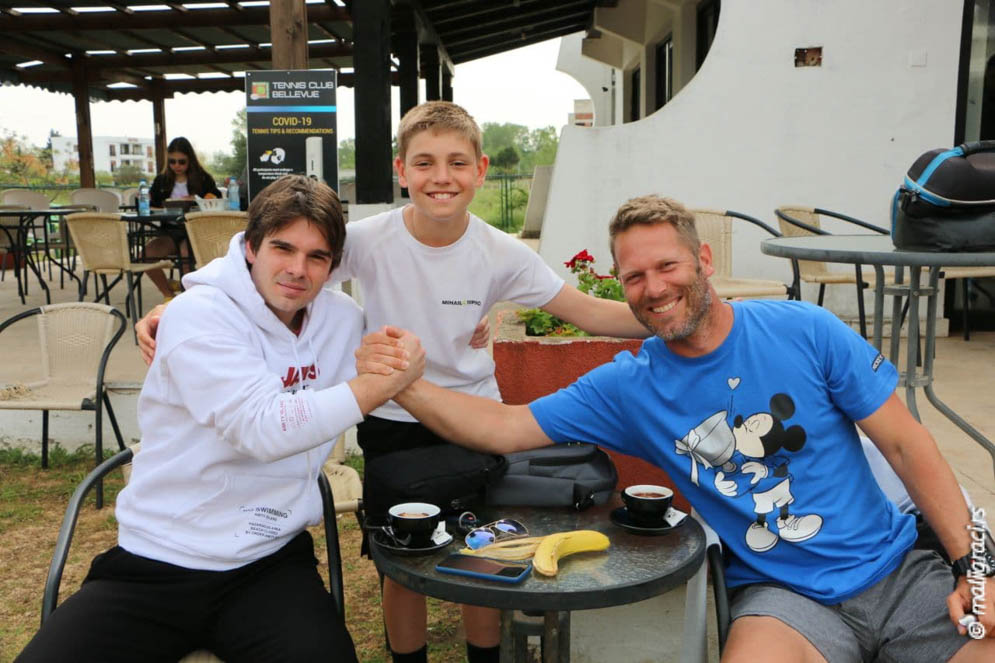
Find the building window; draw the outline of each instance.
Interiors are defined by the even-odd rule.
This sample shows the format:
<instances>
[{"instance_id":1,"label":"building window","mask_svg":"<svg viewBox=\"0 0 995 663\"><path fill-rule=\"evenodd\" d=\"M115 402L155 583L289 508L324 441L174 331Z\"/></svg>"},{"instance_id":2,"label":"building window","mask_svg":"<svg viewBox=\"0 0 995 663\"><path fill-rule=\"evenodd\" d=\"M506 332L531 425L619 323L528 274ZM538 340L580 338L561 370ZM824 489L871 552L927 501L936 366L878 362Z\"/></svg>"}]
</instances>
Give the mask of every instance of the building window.
<instances>
[{"instance_id":1,"label":"building window","mask_svg":"<svg viewBox=\"0 0 995 663\"><path fill-rule=\"evenodd\" d=\"M111 160L110 163L110 168L111 172L115 172L117 163L115 160Z\"/></svg>"},{"instance_id":2,"label":"building window","mask_svg":"<svg viewBox=\"0 0 995 663\"><path fill-rule=\"evenodd\" d=\"M721 0L707 0L698 6L697 19L696 62L696 70L701 67L714 39L718 24Z\"/></svg>"},{"instance_id":3,"label":"building window","mask_svg":"<svg viewBox=\"0 0 995 663\"><path fill-rule=\"evenodd\" d=\"M153 150L152 146L146 146L146 156L150 158L154 157L153 156Z\"/></svg>"},{"instance_id":4,"label":"building window","mask_svg":"<svg viewBox=\"0 0 995 663\"><path fill-rule=\"evenodd\" d=\"M672 35L668 35L664 40L657 44L655 56L656 64L656 109L662 108L673 97L673 42Z\"/></svg>"},{"instance_id":5,"label":"building window","mask_svg":"<svg viewBox=\"0 0 995 663\"><path fill-rule=\"evenodd\" d=\"M631 90L630 101L629 121L636 121L640 119L640 102L641 70L637 67L631 72L630 81Z\"/></svg>"},{"instance_id":6,"label":"building window","mask_svg":"<svg viewBox=\"0 0 995 663\"><path fill-rule=\"evenodd\" d=\"M116 146L112 144L110 145L109 146L109 155L112 156L116 156Z\"/></svg>"}]
</instances>

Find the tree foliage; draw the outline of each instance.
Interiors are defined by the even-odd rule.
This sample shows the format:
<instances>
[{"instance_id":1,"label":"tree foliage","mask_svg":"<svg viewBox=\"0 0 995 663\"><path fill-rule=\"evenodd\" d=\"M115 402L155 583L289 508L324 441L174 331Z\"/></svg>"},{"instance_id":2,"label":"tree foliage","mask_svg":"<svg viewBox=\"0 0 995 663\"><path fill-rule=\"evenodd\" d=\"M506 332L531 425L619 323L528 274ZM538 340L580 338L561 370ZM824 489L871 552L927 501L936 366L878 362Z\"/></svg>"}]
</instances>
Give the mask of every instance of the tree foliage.
<instances>
[{"instance_id":1,"label":"tree foliage","mask_svg":"<svg viewBox=\"0 0 995 663\"><path fill-rule=\"evenodd\" d=\"M338 147L338 166L340 171L345 170L354 170L356 166L356 146L354 137L339 142Z\"/></svg>"},{"instance_id":2,"label":"tree foliage","mask_svg":"<svg viewBox=\"0 0 995 663\"><path fill-rule=\"evenodd\" d=\"M536 165L552 165L554 161L558 142L557 130L551 126L529 130L526 126L510 123L484 123L482 127L484 153L491 157L491 161L494 166L501 169L512 169L530 176ZM510 147L520 159L509 167L502 165L510 155L507 151Z\"/></svg>"},{"instance_id":3,"label":"tree foliage","mask_svg":"<svg viewBox=\"0 0 995 663\"><path fill-rule=\"evenodd\" d=\"M243 172L247 172L247 121L246 110L243 108L237 112L231 123L232 130L230 142L230 153L216 152L209 163L208 168L216 178L224 178L230 176L241 177Z\"/></svg>"},{"instance_id":4,"label":"tree foliage","mask_svg":"<svg viewBox=\"0 0 995 663\"><path fill-rule=\"evenodd\" d=\"M26 138L5 129L0 139L0 182L7 184L32 185L46 183L49 171L42 157L41 150L27 143Z\"/></svg>"}]
</instances>

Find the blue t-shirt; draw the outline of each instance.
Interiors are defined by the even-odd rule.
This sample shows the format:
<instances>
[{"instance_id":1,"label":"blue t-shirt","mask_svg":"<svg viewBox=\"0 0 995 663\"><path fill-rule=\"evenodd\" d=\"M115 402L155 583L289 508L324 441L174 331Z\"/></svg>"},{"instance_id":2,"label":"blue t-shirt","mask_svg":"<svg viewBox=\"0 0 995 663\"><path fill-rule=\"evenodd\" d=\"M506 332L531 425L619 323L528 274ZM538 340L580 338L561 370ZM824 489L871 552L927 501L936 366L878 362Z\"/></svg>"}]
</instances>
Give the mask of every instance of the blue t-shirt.
<instances>
[{"instance_id":1,"label":"blue t-shirt","mask_svg":"<svg viewBox=\"0 0 995 663\"><path fill-rule=\"evenodd\" d=\"M862 592L896 568L915 539L914 518L900 514L878 487L863 454L854 422L872 415L893 393L898 380L895 367L867 342L824 309L800 302L751 301L733 303L734 321L730 334L715 351L693 359L673 354L659 338L647 339L637 357L625 351L564 389L531 403L531 411L546 435L557 442L586 441L642 458L668 472L675 484L722 539L731 554L727 577L729 587L761 582L777 583L825 604L838 603Z\"/></svg>"}]
</instances>

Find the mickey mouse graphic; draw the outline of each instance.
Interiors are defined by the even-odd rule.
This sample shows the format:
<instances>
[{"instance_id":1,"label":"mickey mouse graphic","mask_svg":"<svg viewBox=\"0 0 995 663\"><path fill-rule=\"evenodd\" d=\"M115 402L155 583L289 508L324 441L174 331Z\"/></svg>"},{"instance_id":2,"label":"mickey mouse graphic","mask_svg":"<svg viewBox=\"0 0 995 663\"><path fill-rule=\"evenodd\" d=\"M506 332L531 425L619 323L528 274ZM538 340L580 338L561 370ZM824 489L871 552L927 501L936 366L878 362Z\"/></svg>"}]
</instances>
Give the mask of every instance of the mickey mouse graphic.
<instances>
[{"instance_id":1,"label":"mickey mouse graphic","mask_svg":"<svg viewBox=\"0 0 995 663\"><path fill-rule=\"evenodd\" d=\"M736 497L748 492L752 494L756 521L749 526L745 536L747 545L755 552L764 552L774 547L780 539L793 543L798 543L812 538L821 530L823 518L816 514L798 516L789 513L789 506L795 501L790 489L792 477L788 470L789 462L787 456L778 452L782 450L796 452L804 446L807 435L801 426L795 425L785 428L783 421L792 417L795 411L794 401L787 394L779 393L770 398L770 412L758 412L745 418L736 414L732 431L735 447L731 457L715 475L714 484L718 491L728 497ZM772 532L766 518L776 507L780 510L776 520L777 532Z\"/></svg>"}]
</instances>

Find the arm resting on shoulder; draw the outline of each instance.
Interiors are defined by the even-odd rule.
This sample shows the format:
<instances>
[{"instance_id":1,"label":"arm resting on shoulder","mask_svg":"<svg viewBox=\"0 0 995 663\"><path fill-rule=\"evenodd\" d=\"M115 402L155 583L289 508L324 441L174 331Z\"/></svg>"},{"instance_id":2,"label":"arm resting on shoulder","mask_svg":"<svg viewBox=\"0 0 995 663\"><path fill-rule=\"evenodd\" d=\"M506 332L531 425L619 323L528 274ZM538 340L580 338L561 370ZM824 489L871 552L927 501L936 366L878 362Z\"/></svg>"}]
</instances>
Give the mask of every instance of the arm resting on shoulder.
<instances>
[{"instance_id":1,"label":"arm resting on shoulder","mask_svg":"<svg viewBox=\"0 0 995 663\"><path fill-rule=\"evenodd\" d=\"M568 283L564 285L556 296L541 308L551 314L573 324L591 334L596 335L632 338L646 338L650 333L634 316L626 303L587 295Z\"/></svg>"}]
</instances>

